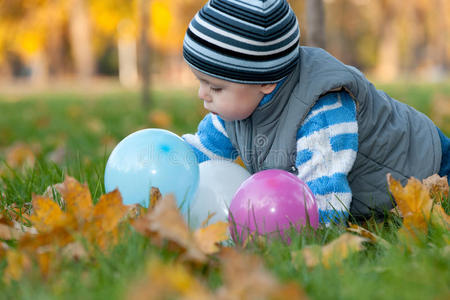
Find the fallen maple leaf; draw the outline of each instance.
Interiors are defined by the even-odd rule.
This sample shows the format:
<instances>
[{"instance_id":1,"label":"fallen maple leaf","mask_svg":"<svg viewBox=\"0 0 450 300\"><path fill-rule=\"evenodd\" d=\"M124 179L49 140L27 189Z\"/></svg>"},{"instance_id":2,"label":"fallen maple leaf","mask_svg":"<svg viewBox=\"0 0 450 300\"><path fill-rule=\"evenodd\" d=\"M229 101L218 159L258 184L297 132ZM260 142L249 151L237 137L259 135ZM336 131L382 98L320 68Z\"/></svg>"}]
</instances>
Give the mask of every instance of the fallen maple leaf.
<instances>
[{"instance_id":1,"label":"fallen maple leaf","mask_svg":"<svg viewBox=\"0 0 450 300\"><path fill-rule=\"evenodd\" d=\"M49 198L34 195L32 200L33 212L30 218L32 225L40 232L47 232L52 230L57 227L62 227L66 226L71 227L73 226L72 222L73 220L69 215L62 211L58 204Z\"/></svg>"},{"instance_id":2,"label":"fallen maple leaf","mask_svg":"<svg viewBox=\"0 0 450 300\"><path fill-rule=\"evenodd\" d=\"M98 135L105 131L105 127L102 121L102 120L96 118L92 118L84 122L89 131Z\"/></svg>"},{"instance_id":3,"label":"fallen maple leaf","mask_svg":"<svg viewBox=\"0 0 450 300\"><path fill-rule=\"evenodd\" d=\"M67 155L67 146L65 145L59 145L58 147L51 152L46 155L46 159L56 164L62 164L64 161Z\"/></svg>"},{"instance_id":4,"label":"fallen maple leaf","mask_svg":"<svg viewBox=\"0 0 450 300\"><path fill-rule=\"evenodd\" d=\"M215 253L220 250L217 245L217 241L224 241L228 239L227 231L229 226L227 222L220 221L210 225L206 227L197 229L194 233L194 238L198 246L203 253L207 254L211 254Z\"/></svg>"},{"instance_id":5,"label":"fallen maple leaf","mask_svg":"<svg viewBox=\"0 0 450 300\"><path fill-rule=\"evenodd\" d=\"M347 229L347 231L355 233L363 237L368 239L374 243L380 244L381 245L386 248L388 248L392 245L385 240L377 235L362 227L355 224L350 224L350 225Z\"/></svg>"},{"instance_id":6,"label":"fallen maple leaf","mask_svg":"<svg viewBox=\"0 0 450 300\"><path fill-rule=\"evenodd\" d=\"M409 179L407 185L403 188L400 182L395 180L389 173L387 177L389 188L403 217L403 225L404 229L400 232L408 232L412 237L416 237L416 232L427 233L430 216L433 203L432 199L430 197L428 188L423 185L418 179L412 178Z\"/></svg>"},{"instance_id":7,"label":"fallen maple leaf","mask_svg":"<svg viewBox=\"0 0 450 300\"><path fill-rule=\"evenodd\" d=\"M27 255L15 250L11 249L6 252L6 259L7 265L4 271L3 276L4 280L8 283L12 280L19 280L25 270L29 270L31 267L31 261Z\"/></svg>"},{"instance_id":8,"label":"fallen maple leaf","mask_svg":"<svg viewBox=\"0 0 450 300\"><path fill-rule=\"evenodd\" d=\"M303 258L306 265L311 268L321 263L328 269L333 264L339 264L351 254L365 249L362 243L368 241L368 239L348 233L344 233L336 239L321 247L317 245L307 246L300 250L292 252L292 259L296 265L299 255Z\"/></svg>"},{"instance_id":9,"label":"fallen maple leaf","mask_svg":"<svg viewBox=\"0 0 450 300\"><path fill-rule=\"evenodd\" d=\"M291 283L285 285L280 283L264 266L262 259L257 256L239 252L231 248L223 248L220 254L220 261L222 265L223 280L224 284L217 290L216 299L306 299L305 294L297 284Z\"/></svg>"},{"instance_id":10,"label":"fallen maple leaf","mask_svg":"<svg viewBox=\"0 0 450 300\"><path fill-rule=\"evenodd\" d=\"M179 263L169 264L165 264L156 259L153 259L148 262L147 269L147 276L141 281L131 287L127 299L130 300L167 299L190 299L195 300L212 299L214 298L211 292L207 289L203 283L193 276L193 274L186 267Z\"/></svg>"},{"instance_id":11,"label":"fallen maple leaf","mask_svg":"<svg viewBox=\"0 0 450 300\"><path fill-rule=\"evenodd\" d=\"M18 142L5 150L6 163L12 168L25 167L33 167L35 163L36 157L35 159L36 146L34 147L35 149L28 145L22 142Z\"/></svg>"},{"instance_id":12,"label":"fallen maple leaf","mask_svg":"<svg viewBox=\"0 0 450 300\"><path fill-rule=\"evenodd\" d=\"M156 127L161 128L169 128L172 124L172 118L166 111L160 110L153 110L149 113L148 117L148 121L156 126Z\"/></svg>"},{"instance_id":13,"label":"fallen maple leaf","mask_svg":"<svg viewBox=\"0 0 450 300\"><path fill-rule=\"evenodd\" d=\"M60 257L67 256L77 259L84 257L86 251L82 250L78 241L81 237L87 240L87 246L97 246L104 251L118 241L118 225L124 218L129 208L122 204L122 199L118 190L101 196L97 204L93 205L88 187L68 176L63 184L57 187L65 201L65 211L55 202L48 197L34 196L32 202L33 212L29 219L37 232L35 234L27 233L20 236L17 249L21 257L25 257L29 260L32 259L37 262L43 276L49 273L53 265L58 263ZM18 273L15 268L25 265L19 263L15 254L11 254L11 270L12 278Z\"/></svg>"},{"instance_id":14,"label":"fallen maple leaf","mask_svg":"<svg viewBox=\"0 0 450 300\"><path fill-rule=\"evenodd\" d=\"M70 176L66 176L64 183L55 187L61 194L65 202L66 210L67 214L72 215L79 221L83 222L85 220L89 218L92 214L93 205L90 192L88 187L86 184L82 185L77 180Z\"/></svg>"},{"instance_id":15,"label":"fallen maple leaf","mask_svg":"<svg viewBox=\"0 0 450 300\"><path fill-rule=\"evenodd\" d=\"M437 224L447 229L448 230L450 230L450 216L448 215L440 204L436 204L434 205L433 206L431 216L432 224Z\"/></svg>"},{"instance_id":16,"label":"fallen maple leaf","mask_svg":"<svg viewBox=\"0 0 450 300\"><path fill-rule=\"evenodd\" d=\"M83 258L87 257L88 253L86 251L85 247L79 242L73 242L75 243L71 243L64 247L61 251L62 255L70 259L76 260L77 261Z\"/></svg>"},{"instance_id":17,"label":"fallen maple leaf","mask_svg":"<svg viewBox=\"0 0 450 300\"><path fill-rule=\"evenodd\" d=\"M134 220L143 215L146 213L147 209L139 204L130 204L132 205L127 205L128 209L127 213L126 214L123 219L126 220Z\"/></svg>"},{"instance_id":18,"label":"fallen maple leaf","mask_svg":"<svg viewBox=\"0 0 450 300\"><path fill-rule=\"evenodd\" d=\"M2 217L0 214L0 239L7 240L15 240L19 238L23 235L23 232L18 230L17 229L13 227L13 223L11 221L11 225L3 223Z\"/></svg>"},{"instance_id":19,"label":"fallen maple leaf","mask_svg":"<svg viewBox=\"0 0 450 300\"><path fill-rule=\"evenodd\" d=\"M11 220L14 224L16 222L20 222L24 223L29 222L29 218L27 204L24 205L20 207L14 203L13 204L5 206L1 208L0 209L0 215ZM1 198L3 197L0 197L0 205L2 200Z\"/></svg>"},{"instance_id":20,"label":"fallen maple leaf","mask_svg":"<svg viewBox=\"0 0 450 300\"><path fill-rule=\"evenodd\" d=\"M159 189L155 187L151 187L150 194L150 198L149 196L150 202L149 208L153 209L158 202L162 199L162 195L159 190Z\"/></svg>"},{"instance_id":21,"label":"fallen maple leaf","mask_svg":"<svg viewBox=\"0 0 450 300\"><path fill-rule=\"evenodd\" d=\"M107 194L102 195L92 211L91 209L90 221L84 228L85 234L92 243L96 242L103 251L111 244L116 244L118 237L118 225L128 211L128 208L122 204L122 198L119 191L117 189Z\"/></svg>"},{"instance_id":22,"label":"fallen maple leaf","mask_svg":"<svg viewBox=\"0 0 450 300\"><path fill-rule=\"evenodd\" d=\"M449 190L448 179L447 181L447 176L441 177L437 174L435 174L427 178L422 181L425 187L429 189L431 197L433 197L437 202L441 202L442 196L448 197Z\"/></svg>"},{"instance_id":23,"label":"fallen maple leaf","mask_svg":"<svg viewBox=\"0 0 450 300\"><path fill-rule=\"evenodd\" d=\"M223 222L218 225L213 224L205 228L200 229L194 233L190 232L188 227L177 206L173 195L167 195L156 204L153 210L150 210L144 215L133 222L133 227L140 233L150 238L156 243L161 244L163 240L168 240L178 246L184 251L183 258L198 262L205 262L207 258L205 254L211 254L219 249L213 246L219 242L226 240L228 238L226 234L228 227Z\"/></svg>"},{"instance_id":24,"label":"fallen maple leaf","mask_svg":"<svg viewBox=\"0 0 450 300\"><path fill-rule=\"evenodd\" d=\"M9 247L6 243L2 242L0 242L0 258L4 257L5 256L7 251L9 248Z\"/></svg>"}]
</instances>

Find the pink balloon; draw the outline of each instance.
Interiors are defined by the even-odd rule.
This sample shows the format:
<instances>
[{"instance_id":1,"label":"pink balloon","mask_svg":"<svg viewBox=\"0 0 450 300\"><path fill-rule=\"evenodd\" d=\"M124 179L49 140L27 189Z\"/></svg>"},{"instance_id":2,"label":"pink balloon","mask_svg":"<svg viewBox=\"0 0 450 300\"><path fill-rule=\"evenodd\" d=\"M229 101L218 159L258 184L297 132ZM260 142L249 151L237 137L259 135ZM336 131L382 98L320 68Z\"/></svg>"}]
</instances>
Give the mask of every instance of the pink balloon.
<instances>
[{"instance_id":1,"label":"pink balloon","mask_svg":"<svg viewBox=\"0 0 450 300\"><path fill-rule=\"evenodd\" d=\"M311 227L316 228L319 226L319 217L318 208L313 194L307 185L296 176L286 171L275 169L269 169L254 174L242 183L231 201L229 219L231 226L230 230L232 238L236 242L244 242L249 233L256 232L261 235L274 236L281 236L285 240L289 242L289 238L284 235L284 231L294 226L298 230L307 223L308 217Z\"/></svg>"}]
</instances>

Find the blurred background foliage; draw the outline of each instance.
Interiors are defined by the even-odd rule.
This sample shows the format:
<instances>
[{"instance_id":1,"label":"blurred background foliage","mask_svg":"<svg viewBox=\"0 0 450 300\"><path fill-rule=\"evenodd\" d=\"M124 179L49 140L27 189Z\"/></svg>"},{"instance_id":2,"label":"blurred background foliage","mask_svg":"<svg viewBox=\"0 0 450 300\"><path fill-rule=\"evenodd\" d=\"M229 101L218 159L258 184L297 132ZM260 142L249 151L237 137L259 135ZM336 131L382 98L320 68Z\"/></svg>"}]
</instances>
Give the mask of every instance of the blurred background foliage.
<instances>
[{"instance_id":1,"label":"blurred background foliage","mask_svg":"<svg viewBox=\"0 0 450 300\"><path fill-rule=\"evenodd\" d=\"M171 85L190 85L193 79L181 56L181 50L184 33L190 20L201 6L205 4L205 0L0 0L0 80L9 82L18 80L39 84L47 84L56 80L80 80L85 82L97 77L119 78L122 85L132 87L139 85L139 43L147 43L150 67L151 81ZM405 2L393 0L291 0L290 3L299 18L302 33L301 44L309 45L313 38L308 36L314 23L306 22L308 14L312 15L310 3L319 3L323 6L324 24L324 48L346 63L356 66L378 81L389 81L401 79L441 80L447 77L450 66L450 0L412 0ZM148 23L143 23L142 14L148 18ZM144 40L139 38L142 31L146 35ZM144 30L141 24L148 24Z\"/></svg>"},{"instance_id":2,"label":"blurred background foliage","mask_svg":"<svg viewBox=\"0 0 450 300\"><path fill-rule=\"evenodd\" d=\"M196 94L197 82L182 58L182 41L189 22L206 0L0 0L0 128L0 162L3 158L12 167L41 159L62 163L90 164L101 167L113 147L128 134L139 129L153 127L164 128L179 134L193 132L206 112ZM362 70L380 88L428 115L446 134L450 134L450 0L411 0L407 2L392 0L289 0L298 17L301 29L301 44L323 47L339 59Z\"/></svg>"}]
</instances>

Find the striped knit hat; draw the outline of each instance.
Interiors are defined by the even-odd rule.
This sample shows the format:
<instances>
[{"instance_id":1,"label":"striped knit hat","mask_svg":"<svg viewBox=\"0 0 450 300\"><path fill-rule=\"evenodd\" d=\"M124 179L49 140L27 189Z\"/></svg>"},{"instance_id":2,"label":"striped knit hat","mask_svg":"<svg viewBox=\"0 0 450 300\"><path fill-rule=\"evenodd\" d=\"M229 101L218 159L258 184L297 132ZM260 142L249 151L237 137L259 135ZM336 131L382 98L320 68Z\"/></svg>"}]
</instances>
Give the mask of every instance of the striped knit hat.
<instances>
[{"instance_id":1,"label":"striped knit hat","mask_svg":"<svg viewBox=\"0 0 450 300\"><path fill-rule=\"evenodd\" d=\"M300 33L297 18L286 0L210 0L195 16L190 23L185 36L183 47L183 54L186 61L191 67L211 76L233 82L251 84L274 83L288 75L295 67L298 61Z\"/></svg>"}]
</instances>

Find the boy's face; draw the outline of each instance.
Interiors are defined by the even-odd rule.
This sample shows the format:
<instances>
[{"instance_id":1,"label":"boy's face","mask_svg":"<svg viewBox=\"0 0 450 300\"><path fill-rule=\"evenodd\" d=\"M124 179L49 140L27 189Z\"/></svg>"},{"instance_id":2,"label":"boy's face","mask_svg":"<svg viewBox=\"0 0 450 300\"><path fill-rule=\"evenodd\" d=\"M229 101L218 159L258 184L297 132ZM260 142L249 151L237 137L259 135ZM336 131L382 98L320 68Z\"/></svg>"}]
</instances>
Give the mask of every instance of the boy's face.
<instances>
[{"instance_id":1,"label":"boy's face","mask_svg":"<svg viewBox=\"0 0 450 300\"><path fill-rule=\"evenodd\" d=\"M241 120L250 116L256 108L264 95L272 92L276 86L276 84L239 84L219 79L208 75L191 68L192 71L199 80L200 84L198 95L204 102L204 107L209 111L218 115L223 119L227 121Z\"/></svg>"}]
</instances>

